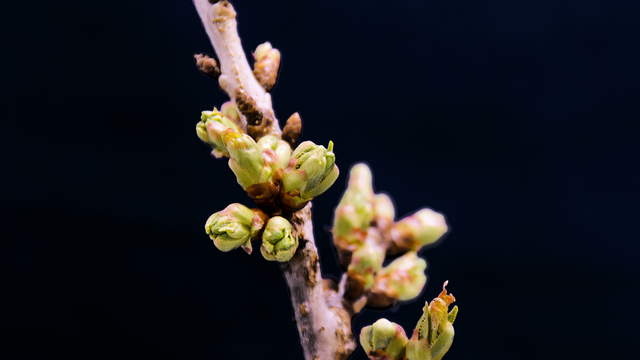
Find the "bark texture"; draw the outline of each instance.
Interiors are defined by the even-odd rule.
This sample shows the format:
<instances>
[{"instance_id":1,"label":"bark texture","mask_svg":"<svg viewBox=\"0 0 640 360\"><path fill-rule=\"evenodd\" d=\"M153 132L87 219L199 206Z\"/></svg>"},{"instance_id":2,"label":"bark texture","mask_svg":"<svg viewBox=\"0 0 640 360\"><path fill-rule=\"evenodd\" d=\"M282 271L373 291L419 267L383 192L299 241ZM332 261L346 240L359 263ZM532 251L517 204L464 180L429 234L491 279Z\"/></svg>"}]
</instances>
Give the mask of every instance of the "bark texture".
<instances>
[{"instance_id":1,"label":"bark texture","mask_svg":"<svg viewBox=\"0 0 640 360\"><path fill-rule=\"evenodd\" d=\"M347 309L341 295L329 281L322 281L318 254L314 239L311 215L311 202L306 207L294 213L291 220L294 227L294 231L300 239L300 248L294 257L287 263L282 264L282 268L291 293L292 303L304 353L307 360L346 359L356 346L351 330L351 315Z\"/></svg>"}]
</instances>

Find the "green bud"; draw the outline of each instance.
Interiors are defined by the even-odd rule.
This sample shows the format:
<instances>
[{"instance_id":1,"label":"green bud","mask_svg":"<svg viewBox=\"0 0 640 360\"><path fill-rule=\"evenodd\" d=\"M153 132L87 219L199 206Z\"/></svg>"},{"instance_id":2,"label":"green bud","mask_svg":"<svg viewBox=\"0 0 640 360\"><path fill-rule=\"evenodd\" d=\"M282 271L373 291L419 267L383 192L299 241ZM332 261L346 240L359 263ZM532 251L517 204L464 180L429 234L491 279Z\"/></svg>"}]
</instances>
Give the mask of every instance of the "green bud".
<instances>
[{"instance_id":1,"label":"green bud","mask_svg":"<svg viewBox=\"0 0 640 360\"><path fill-rule=\"evenodd\" d=\"M402 219L395 224L391 231L392 239L396 247L403 250L417 251L422 247L434 243L444 235L448 229L444 216L430 209L422 209L412 215Z\"/></svg>"},{"instance_id":2,"label":"green bud","mask_svg":"<svg viewBox=\"0 0 640 360\"><path fill-rule=\"evenodd\" d=\"M339 172L338 168L335 164L335 155L333 152L333 143L330 141L327 149L310 141L306 141L297 146L291 156L289 166L283 173L282 183L284 192L283 197L283 203L289 207L295 209L303 207L308 201L324 192L334 183L338 176Z\"/></svg>"},{"instance_id":3,"label":"green bud","mask_svg":"<svg viewBox=\"0 0 640 360\"><path fill-rule=\"evenodd\" d=\"M214 111L202 111L201 119L196 126L196 131L199 138L204 142L209 144L214 147L214 154L219 157L224 156L228 156L228 152L223 141L224 134L227 132L240 132L240 130L236 123L222 114L221 112L214 108Z\"/></svg>"},{"instance_id":4,"label":"green bud","mask_svg":"<svg viewBox=\"0 0 640 360\"><path fill-rule=\"evenodd\" d=\"M420 294L426 282L425 270L427 265L425 260L418 257L415 252L408 252L393 261L381 270L376 277L374 287L372 291L383 294L390 298L403 301L412 299Z\"/></svg>"},{"instance_id":5,"label":"green bud","mask_svg":"<svg viewBox=\"0 0 640 360\"><path fill-rule=\"evenodd\" d=\"M335 211L333 228L334 242L338 248L349 251L353 251L363 244L366 237L367 231L371 224L374 214L374 196L372 184L372 175L367 165L363 164L356 164L350 171L348 186Z\"/></svg>"},{"instance_id":6,"label":"green bud","mask_svg":"<svg viewBox=\"0 0 640 360\"><path fill-rule=\"evenodd\" d=\"M265 259L270 261L287 262L294 256L298 246L298 239L292 233L293 228L290 222L284 218L279 216L274 216L268 220L268 221L262 236L262 240L261 253Z\"/></svg>"},{"instance_id":7,"label":"green bud","mask_svg":"<svg viewBox=\"0 0 640 360\"><path fill-rule=\"evenodd\" d=\"M360 335L360 343L367 355L372 360L377 360L381 359L390 360L399 360L403 359L406 344L408 340L403 328L399 325L382 318L378 320L373 324L362 329Z\"/></svg>"},{"instance_id":8,"label":"green bud","mask_svg":"<svg viewBox=\"0 0 640 360\"><path fill-rule=\"evenodd\" d=\"M272 173L272 169L266 162L261 149L255 141L249 135L233 132L229 132L224 135L223 140L230 157L229 162L229 166L236 176L237 182L246 190L252 185L265 183L269 182Z\"/></svg>"},{"instance_id":9,"label":"green bud","mask_svg":"<svg viewBox=\"0 0 640 360\"><path fill-rule=\"evenodd\" d=\"M250 240L257 235L264 225L264 220L260 213L238 203L228 205L224 210L212 214L207 220L205 226L205 231L220 251L227 252L245 245L247 251L251 252L251 244Z\"/></svg>"},{"instance_id":10,"label":"green bud","mask_svg":"<svg viewBox=\"0 0 640 360\"><path fill-rule=\"evenodd\" d=\"M442 293L429 303L426 303L423 309L423 314L419 320L414 330L412 337L407 345L406 356L407 360L440 360L448 351L452 344L455 332L453 325L459 309L456 305L450 312L447 308L455 301L455 297L451 294L447 294L446 288L447 282L445 282Z\"/></svg>"},{"instance_id":11,"label":"green bud","mask_svg":"<svg viewBox=\"0 0 640 360\"><path fill-rule=\"evenodd\" d=\"M374 241L366 241L363 245L358 248L352 255L348 270L349 277L357 281L362 286L363 290L368 290L373 286L376 273L382 268L386 250Z\"/></svg>"},{"instance_id":12,"label":"green bud","mask_svg":"<svg viewBox=\"0 0 640 360\"><path fill-rule=\"evenodd\" d=\"M257 143L259 147L263 150L264 157L271 166L274 172L279 169L283 169L287 167L291 156L292 151L290 145L285 141L274 135L265 135Z\"/></svg>"}]
</instances>

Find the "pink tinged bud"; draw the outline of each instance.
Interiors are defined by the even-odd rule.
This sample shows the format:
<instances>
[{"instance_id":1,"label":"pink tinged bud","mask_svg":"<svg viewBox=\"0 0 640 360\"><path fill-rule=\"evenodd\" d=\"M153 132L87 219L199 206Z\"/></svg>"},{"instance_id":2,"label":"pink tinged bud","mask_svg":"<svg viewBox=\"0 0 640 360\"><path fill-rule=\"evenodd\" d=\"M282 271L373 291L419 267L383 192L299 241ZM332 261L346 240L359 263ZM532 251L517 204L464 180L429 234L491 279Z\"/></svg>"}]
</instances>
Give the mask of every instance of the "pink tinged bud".
<instances>
[{"instance_id":1,"label":"pink tinged bud","mask_svg":"<svg viewBox=\"0 0 640 360\"><path fill-rule=\"evenodd\" d=\"M224 143L229 153L229 166L236 176L237 182L246 190L253 185L270 182L272 172L272 168L265 160L262 151L255 141L248 134L244 134L225 132L223 139Z\"/></svg>"},{"instance_id":2,"label":"pink tinged bud","mask_svg":"<svg viewBox=\"0 0 640 360\"><path fill-rule=\"evenodd\" d=\"M240 129L235 122L224 116L221 112L214 108L214 111L202 111L201 120L196 126L196 131L199 138L204 142L214 147L214 153L217 157L228 156L227 150L223 140L224 135L228 132L239 133Z\"/></svg>"},{"instance_id":3,"label":"pink tinged bud","mask_svg":"<svg viewBox=\"0 0 640 360\"><path fill-rule=\"evenodd\" d=\"M209 236L219 250L225 252L241 247L250 253L251 247L251 239L255 237L264 226L264 220L262 212L258 210L255 211L241 204L236 203L228 205L224 210L212 214L207 220L205 226L205 231Z\"/></svg>"},{"instance_id":4,"label":"pink tinged bud","mask_svg":"<svg viewBox=\"0 0 640 360\"><path fill-rule=\"evenodd\" d=\"M403 328L399 325L383 318L378 320L373 324L362 329L359 337L360 343L370 360L401 360L404 358L405 348L408 340Z\"/></svg>"},{"instance_id":5,"label":"pink tinged bud","mask_svg":"<svg viewBox=\"0 0 640 360\"><path fill-rule=\"evenodd\" d=\"M350 171L350 175L347 189L343 195L334 213L334 219L333 232L335 245L342 250L353 251L359 247L363 243L374 216L374 197L372 185L372 175L367 165L363 164L356 164Z\"/></svg>"},{"instance_id":6,"label":"pink tinged bud","mask_svg":"<svg viewBox=\"0 0 640 360\"><path fill-rule=\"evenodd\" d=\"M405 301L414 298L420 294L427 280L425 273L427 265L425 260L418 257L415 252L409 252L394 260L380 271L376 277L374 286L372 292L383 294L390 298Z\"/></svg>"},{"instance_id":7,"label":"pink tinged bud","mask_svg":"<svg viewBox=\"0 0 640 360\"><path fill-rule=\"evenodd\" d=\"M443 215L430 209L423 209L415 213L398 221L393 227L391 231L391 235L395 246L401 250L418 251L421 247L435 243L439 239L449 230Z\"/></svg>"},{"instance_id":8,"label":"pink tinged bud","mask_svg":"<svg viewBox=\"0 0 640 360\"><path fill-rule=\"evenodd\" d=\"M385 255L385 249L372 239L367 241L354 252L351 259L351 262L348 268L348 276L359 283L363 290L368 290L373 286L376 273L382 268Z\"/></svg>"}]
</instances>

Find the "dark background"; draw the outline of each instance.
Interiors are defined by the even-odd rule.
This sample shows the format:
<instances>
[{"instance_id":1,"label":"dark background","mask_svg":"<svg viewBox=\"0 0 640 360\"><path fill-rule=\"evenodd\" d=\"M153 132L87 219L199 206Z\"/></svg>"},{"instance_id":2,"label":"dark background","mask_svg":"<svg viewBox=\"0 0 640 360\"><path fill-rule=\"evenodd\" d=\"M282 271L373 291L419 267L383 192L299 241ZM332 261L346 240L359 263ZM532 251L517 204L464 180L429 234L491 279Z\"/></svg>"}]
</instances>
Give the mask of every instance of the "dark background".
<instances>
[{"instance_id":1,"label":"dark background","mask_svg":"<svg viewBox=\"0 0 640 360\"><path fill-rule=\"evenodd\" d=\"M267 39L284 52L281 76L272 98L280 120L299 110L304 120L304 138L325 144L331 138L344 175L355 162L366 160L374 169L376 189L392 193L400 216L427 205L446 214L452 231L442 244L423 253L430 263L428 288L417 300L387 313L368 310L354 319L354 331L382 316L402 324L410 334L424 301L433 297L447 278L460 306L456 339L447 359L572 359L633 358L631 342L637 337L638 243L638 104L640 89L637 19L640 5L632 1L419 1L236 1L241 33L246 51ZM3 162L1 267L0 356L5 359L152 359L302 359L285 284L277 265L237 251L225 255L215 249L202 230L206 216L232 202L249 202L222 161L213 161L193 131L200 112L226 100L216 84L196 71L191 54L213 52L191 1L26 2L5 3L3 26L1 147ZM334 187L315 202L316 233L326 274L339 275L328 232L333 209L346 184L343 174ZM360 348L352 358L365 359Z\"/></svg>"}]
</instances>

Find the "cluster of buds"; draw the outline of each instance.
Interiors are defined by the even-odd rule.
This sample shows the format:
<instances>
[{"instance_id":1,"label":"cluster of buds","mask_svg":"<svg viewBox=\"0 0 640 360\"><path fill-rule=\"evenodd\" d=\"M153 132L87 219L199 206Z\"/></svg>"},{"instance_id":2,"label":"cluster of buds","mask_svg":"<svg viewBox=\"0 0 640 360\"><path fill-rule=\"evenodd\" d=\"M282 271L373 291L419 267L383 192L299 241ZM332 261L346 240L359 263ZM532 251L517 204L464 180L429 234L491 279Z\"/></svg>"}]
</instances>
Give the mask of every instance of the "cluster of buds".
<instances>
[{"instance_id":1,"label":"cluster of buds","mask_svg":"<svg viewBox=\"0 0 640 360\"><path fill-rule=\"evenodd\" d=\"M286 262L292 258L298 247L298 239L293 233L293 225L286 219L279 216L269 218L261 209L251 209L241 204L234 203L222 210L211 215L206 222L205 231L219 250L225 252L241 248L251 255L252 251L252 245L251 241L261 237L262 241L260 252L265 259L271 261Z\"/></svg>"},{"instance_id":2,"label":"cluster of buds","mask_svg":"<svg viewBox=\"0 0 640 360\"><path fill-rule=\"evenodd\" d=\"M335 155L333 152L333 142L330 141L327 147L317 145L310 141L304 141L292 152L288 167L283 171L282 180L281 203L287 208L293 210L301 209L312 199L326 191L335 181L339 174L338 168L335 164Z\"/></svg>"},{"instance_id":3,"label":"cluster of buds","mask_svg":"<svg viewBox=\"0 0 640 360\"><path fill-rule=\"evenodd\" d=\"M453 324L458 312L457 305L450 312L448 308L456 299L446 292L446 282L440 295L430 302L425 304L422 315L417 324L410 339L407 339L405 332L401 326L382 318L369 326L364 327L360 334L360 343L370 360L441 360L451 347L454 336Z\"/></svg>"},{"instance_id":4,"label":"cluster of buds","mask_svg":"<svg viewBox=\"0 0 640 360\"><path fill-rule=\"evenodd\" d=\"M238 183L258 205L267 209L275 209L279 208L289 211L294 211L302 208L312 199L326 191L335 181L340 171L335 164L332 141L327 148L309 141L305 141L292 151L290 144L275 135L264 135L257 141L244 131L239 111L232 102L224 104L221 110L204 111L196 127L197 134L200 139L214 148L213 153L216 157L229 157L228 164L235 175Z\"/></svg>"},{"instance_id":5,"label":"cluster of buds","mask_svg":"<svg viewBox=\"0 0 640 360\"><path fill-rule=\"evenodd\" d=\"M448 230L443 216L429 209L424 209L395 223L395 209L391 198L385 194L374 194L371 171L366 164L357 164L351 169L347 188L335 211L333 229L334 243L339 252L341 262L347 267L349 298L356 299L366 295L366 304L375 307L387 307L398 301L410 300L420 294L426 283L426 262L417 256L417 252L423 246L434 242ZM382 266L387 253L395 254L404 253L386 266Z\"/></svg>"}]
</instances>

